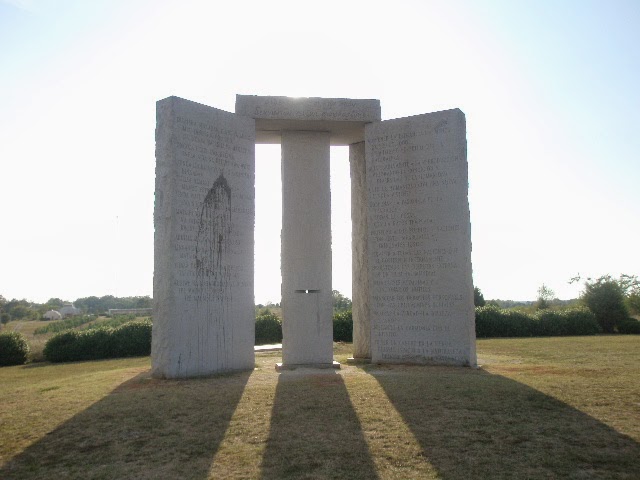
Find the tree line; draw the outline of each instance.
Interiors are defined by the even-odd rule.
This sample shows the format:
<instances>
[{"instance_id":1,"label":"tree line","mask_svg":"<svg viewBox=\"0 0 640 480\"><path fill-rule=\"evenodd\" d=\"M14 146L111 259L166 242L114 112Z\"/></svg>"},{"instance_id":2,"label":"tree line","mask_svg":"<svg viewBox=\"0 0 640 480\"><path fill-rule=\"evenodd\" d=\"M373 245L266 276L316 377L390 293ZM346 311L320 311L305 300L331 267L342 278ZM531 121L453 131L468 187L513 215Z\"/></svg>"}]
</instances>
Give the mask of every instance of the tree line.
<instances>
[{"instance_id":1,"label":"tree line","mask_svg":"<svg viewBox=\"0 0 640 480\"><path fill-rule=\"evenodd\" d=\"M588 308L594 315L603 333L612 333L638 329L640 326L635 319L631 318L632 315L640 315L640 279L634 275L621 274L618 278L608 274L597 278L575 276L568 283L583 282L584 289L578 299L563 301L556 298L553 290L544 284L537 291L537 300L529 302L519 302L496 300L485 301L483 294L478 287L474 287L474 303L476 307L492 306L498 308L519 310L530 313L543 311L549 309L562 309L568 307L583 306Z\"/></svg>"},{"instance_id":2,"label":"tree line","mask_svg":"<svg viewBox=\"0 0 640 480\"><path fill-rule=\"evenodd\" d=\"M5 323L16 320L38 320L43 318L44 313L50 310L60 310L64 305L71 304L78 308L85 314L100 314L105 313L110 309L152 308L151 296L117 297L110 295L100 297L94 296L79 298L72 302L58 298L51 298L46 302L42 304L31 302L25 299L15 299L7 300L4 296L0 295L0 322Z\"/></svg>"}]
</instances>

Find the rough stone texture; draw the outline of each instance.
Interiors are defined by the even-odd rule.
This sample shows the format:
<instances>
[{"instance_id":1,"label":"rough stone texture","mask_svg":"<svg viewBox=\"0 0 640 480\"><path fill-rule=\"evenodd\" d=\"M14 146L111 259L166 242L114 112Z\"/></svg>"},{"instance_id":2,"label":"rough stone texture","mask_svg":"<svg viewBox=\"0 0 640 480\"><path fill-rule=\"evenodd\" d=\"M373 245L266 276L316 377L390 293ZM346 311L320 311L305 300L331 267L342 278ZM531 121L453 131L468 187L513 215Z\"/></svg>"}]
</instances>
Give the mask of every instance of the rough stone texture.
<instances>
[{"instance_id":1,"label":"rough stone texture","mask_svg":"<svg viewBox=\"0 0 640 480\"><path fill-rule=\"evenodd\" d=\"M350 145L364 140L364 124L381 120L380 101L371 99L291 98L293 97L236 95L236 113L256 119L256 143L280 143L280 131L321 131L330 132L330 145Z\"/></svg>"},{"instance_id":2,"label":"rough stone texture","mask_svg":"<svg viewBox=\"0 0 640 480\"><path fill-rule=\"evenodd\" d=\"M154 310L152 345L152 372L154 376L171 378L204 375L223 371L253 368L254 364L254 251L254 226L255 212L254 175L255 126L253 120L175 97L171 97L157 102L156 156Z\"/></svg>"},{"instance_id":3,"label":"rough stone texture","mask_svg":"<svg viewBox=\"0 0 640 480\"><path fill-rule=\"evenodd\" d=\"M476 362L470 231L465 122L464 114L457 109L370 124L366 126L366 167L369 209L369 260L371 305L372 362L384 363L430 363L475 366Z\"/></svg>"},{"instance_id":4,"label":"rough stone texture","mask_svg":"<svg viewBox=\"0 0 640 480\"><path fill-rule=\"evenodd\" d=\"M332 323L331 266L331 220L329 154L329 134L325 132L293 132L283 131L282 136L282 182L283 188L282 251L283 366L333 364Z\"/></svg>"},{"instance_id":5,"label":"rough stone texture","mask_svg":"<svg viewBox=\"0 0 640 480\"><path fill-rule=\"evenodd\" d=\"M371 357L369 297L369 279L367 249L367 212L368 208L367 199L366 165L365 158L365 145L363 141L359 143L350 145L349 150L351 185L352 252L352 307L353 329L353 354L355 359L365 359Z\"/></svg>"}]
</instances>

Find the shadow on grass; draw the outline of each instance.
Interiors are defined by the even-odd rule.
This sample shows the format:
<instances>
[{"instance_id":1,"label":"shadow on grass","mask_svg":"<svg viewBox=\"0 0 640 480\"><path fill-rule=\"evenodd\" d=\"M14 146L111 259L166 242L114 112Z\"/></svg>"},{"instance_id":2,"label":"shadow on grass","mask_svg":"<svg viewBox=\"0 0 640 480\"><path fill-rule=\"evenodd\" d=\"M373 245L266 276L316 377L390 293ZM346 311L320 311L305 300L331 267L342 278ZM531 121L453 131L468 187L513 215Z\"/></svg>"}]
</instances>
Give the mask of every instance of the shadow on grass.
<instances>
[{"instance_id":1,"label":"shadow on grass","mask_svg":"<svg viewBox=\"0 0 640 480\"><path fill-rule=\"evenodd\" d=\"M73 417L32 445L0 469L0 479L44 478L107 478L111 479L122 478L150 479L167 478L207 478L212 459L219 447L251 373L251 372L189 380L156 380L143 373L122 384L98 402Z\"/></svg>"},{"instance_id":2,"label":"shadow on grass","mask_svg":"<svg viewBox=\"0 0 640 480\"><path fill-rule=\"evenodd\" d=\"M268 440L261 467L263 479L273 480L288 478L331 478L340 479L359 478L376 479L378 476L362 432L362 428L352 405L342 377L334 372L309 374L293 371L280 374L277 385Z\"/></svg>"},{"instance_id":3,"label":"shadow on grass","mask_svg":"<svg viewBox=\"0 0 640 480\"><path fill-rule=\"evenodd\" d=\"M424 456L437 470L442 479L499 478L637 478L640 471L640 446L636 441L582 412L532 388L510 379L480 371L459 370L433 367L412 367L408 370L404 367L366 368L378 382L421 446ZM416 374L415 369L425 369L424 374Z\"/></svg>"}]
</instances>

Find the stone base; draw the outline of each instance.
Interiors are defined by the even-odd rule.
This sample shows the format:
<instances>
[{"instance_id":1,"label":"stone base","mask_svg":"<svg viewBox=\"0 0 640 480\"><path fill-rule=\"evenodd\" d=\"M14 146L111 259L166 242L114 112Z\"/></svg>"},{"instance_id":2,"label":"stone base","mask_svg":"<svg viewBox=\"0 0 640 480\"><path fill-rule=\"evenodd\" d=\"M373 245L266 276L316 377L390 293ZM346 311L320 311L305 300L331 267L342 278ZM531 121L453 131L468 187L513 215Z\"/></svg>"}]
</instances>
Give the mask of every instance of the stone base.
<instances>
[{"instance_id":1,"label":"stone base","mask_svg":"<svg viewBox=\"0 0 640 480\"><path fill-rule=\"evenodd\" d=\"M290 364L276 363L275 368L278 371L294 370L298 368L324 369L340 369L341 365L339 362L334 361L330 365L329 363L307 364Z\"/></svg>"},{"instance_id":2,"label":"stone base","mask_svg":"<svg viewBox=\"0 0 640 480\"><path fill-rule=\"evenodd\" d=\"M371 358L361 357L350 357L348 358L347 359L347 364L370 364L371 362Z\"/></svg>"}]
</instances>

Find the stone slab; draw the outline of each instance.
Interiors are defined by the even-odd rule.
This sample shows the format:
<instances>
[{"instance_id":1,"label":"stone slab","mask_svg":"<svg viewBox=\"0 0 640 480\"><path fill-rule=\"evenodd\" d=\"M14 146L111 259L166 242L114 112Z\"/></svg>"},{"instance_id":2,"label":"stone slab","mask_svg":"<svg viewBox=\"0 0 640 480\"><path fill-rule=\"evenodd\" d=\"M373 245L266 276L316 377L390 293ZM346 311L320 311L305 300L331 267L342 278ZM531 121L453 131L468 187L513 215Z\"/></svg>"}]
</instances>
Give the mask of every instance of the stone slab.
<instances>
[{"instance_id":1,"label":"stone slab","mask_svg":"<svg viewBox=\"0 0 640 480\"><path fill-rule=\"evenodd\" d=\"M353 329L353 355L357 358L371 358L371 333L370 324L368 252L367 246L368 240L368 195L366 175L365 146L364 142L349 145L350 176L351 180L351 209L352 231L352 307Z\"/></svg>"},{"instance_id":2,"label":"stone slab","mask_svg":"<svg viewBox=\"0 0 640 480\"><path fill-rule=\"evenodd\" d=\"M303 368L308 369L340 369L342 365L338 362L334 361L331 363L303 364L290 364L276 363L275 368L278 371L283 371L301 369Z\"/></svg>"},{"instance_id":3,"label":"stone slab","mask_svg":"<svg viewBox=\"0 0 640 480\"><path fill-rule=\"evenodd\" d=\"M282 221L281 248L283 343L283 364L330 364L333 359L331 221L329 158L329 134L325 132L286 132L282 132Z\"/></svg>"},{"instance_id":4,"label":"stone slab","mask_svg":"<svg viewBox=\"0 0 640 480\"><path fill-rule=\"evenodd\" d=\"M172 378L198 376L232 370L252 369L254 365L254 231L255 209L254 178L255 123L251 119L175 97L157 101L156 151L155 230L152 354L152 374L156 377Z\"/></svg>"},{"instance_id":5,"label":"stone slab","mask_svg":"<svg viewBox=\"0 0 640 480\"><path fill-rule=\"evenodd\" d=\"M475 335L466 149L466 131L464 114L456 109L369 124L365 127L366 147L366 169L368 188L368 242L371 333L371 355L373 363L414 363L476 366Z\"/></svg>"},{"instance_id":6,"label":"stone slab","mask_svg":"<svg viewBox=\"0 0 640 480\"><path fill-rule=\"evenodd\" d=\"M270 96L236 95L236 113L256 120L256 143L281 144L280 136L282 131L321 131L330 132L330 145L350 145L364 140L364 125L381 119L380 101L373 99L359 99Z\"/></svg>"}]
</instances>

